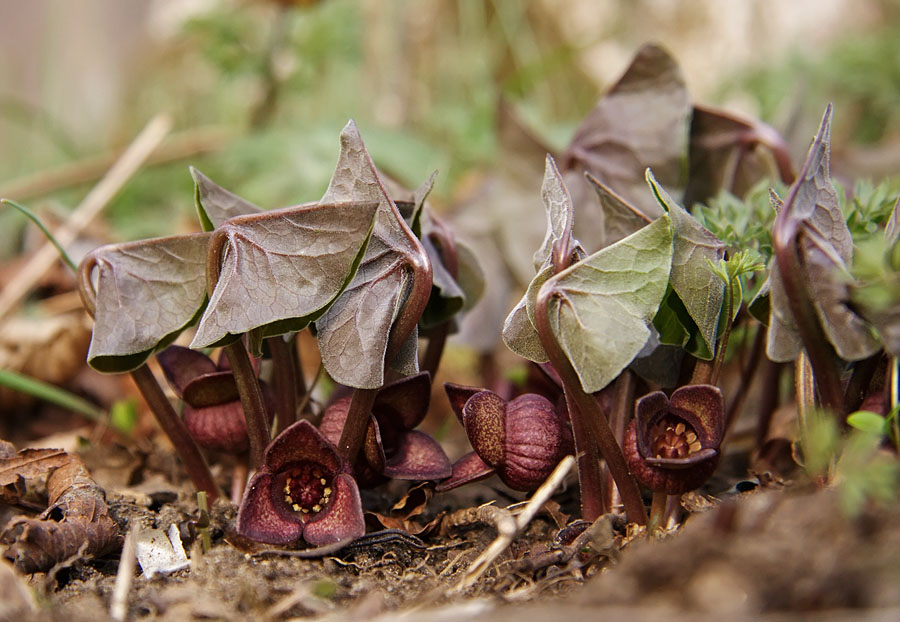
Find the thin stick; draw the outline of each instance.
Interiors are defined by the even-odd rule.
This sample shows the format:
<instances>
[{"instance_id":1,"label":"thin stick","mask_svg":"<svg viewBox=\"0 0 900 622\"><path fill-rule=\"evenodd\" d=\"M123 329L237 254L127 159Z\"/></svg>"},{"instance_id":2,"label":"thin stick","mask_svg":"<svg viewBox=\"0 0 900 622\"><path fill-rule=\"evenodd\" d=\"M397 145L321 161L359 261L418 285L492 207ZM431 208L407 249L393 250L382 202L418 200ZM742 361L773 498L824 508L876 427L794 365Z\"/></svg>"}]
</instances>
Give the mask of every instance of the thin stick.
<instances>
[{"instance_id":1,"label":"thin stick","mask_svg":"<svg viewBox=\"0 0 900 622\"><path fill-rule=\"evenodd\" d=\"M516 517L514 529L508 527L498 528L499 533L497 537L479 557L475 559L459 582L449 592L460 592L471 587L488 570L491 565L511 544L517 533L521 532L531 521L544 504L556 491L575 464L575 459L571 455L564 458L540 487Z\"/></svg>"},{"instance_id":2,"label":"thin stick","mask_svg":"<svg viewBox=\"0 0 900 622\"><path fill-rule=\"evenodd\" d=\"M57 167L3 182L0 186L0 196L9 197L22 201L94 182L103 176L115 162L120 155L121 151L109 151L63 164ZM169 136L145 161L146 166L156 166L182 160L221 149L236 133L225 126L208 126L189 129Z\"/></svg>"},{"instance_id":3,"label":"thin stick","mask_svg":"<svg viewBox=\"0 0 900 622\"><path fill-rule=\"evenodd\" d=\"M126 619L128 607L128 596L133 581L136 562L136 554L134 540L134 528L132 528L126 536L123 546L110 605L110 617L116 622L122 622Z\"/></svg>"},{"instance_id":4,"label":"thin stick","mask_svg":"<svg viewBox=\"0 0 900 622\"><path fill-rule=\"evenodd\" d=\"M68 220L55 235L58 245L65 247L72 243L83 230L96 218L107 204L142 165L149 155L154 151L171 128L171 119L165 115L158 115L152 119L95 187L91 190L78 207L73 211ZM0 318L7 317L28 293L36 282L52 267L59 257L57 250L52 243L46 242L31 258L18 274L0 291Z\"/></svg>"}]
</instances>

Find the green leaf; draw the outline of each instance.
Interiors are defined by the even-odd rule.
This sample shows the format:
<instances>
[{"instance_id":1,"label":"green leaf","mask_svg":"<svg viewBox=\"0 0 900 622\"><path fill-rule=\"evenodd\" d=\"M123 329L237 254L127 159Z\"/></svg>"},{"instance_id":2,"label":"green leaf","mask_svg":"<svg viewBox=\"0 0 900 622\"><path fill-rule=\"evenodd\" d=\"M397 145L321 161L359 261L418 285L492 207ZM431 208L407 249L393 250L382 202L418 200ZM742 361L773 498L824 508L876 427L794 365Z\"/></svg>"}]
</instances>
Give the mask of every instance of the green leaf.
<instances>
[{"instance_id":1,"label":"green leaf","mask_svg":"<svg viewBox=\"0 0 900 622\"><path fill-rule=\"evenodd\" d=\"M224 345L251 331L255 331L254 340L302 329L325 312L342 292L353 277L371 234L377 204L373 202L328 203L324 202L235 217L222 224L213 235L210 252L222 257L219 276L191 346L197 348ZM258 343L254 343L252 349L257 351Z\"/></svg>"},{"instance_id":2,"label":"green leaf","mask_svg":"<svg viewBox=\"0 0 900 622\"><path fill-rule=\"evenodd\" d=\"M413 256L421 252L419 243L404 221L387 192L354 122L351 120L341 133L341 151L335 173L321 202L354 201L373 202L377 204L374 229L359 268L351 283L324 315L316 321L317 337L324 367L331 377L341 384L359 388L379 388L384 384L385 360L391 328L404 304L410 277L410 263ZM416 369L414 346L402 349L402 360L386 362L407 372Z\"/></svg>"},{"instance_id":3,"label":"green leaf","mask_svg":"<svg viewBox=\"0 0 900 622\"><path fill-rule=\"evenodd\" d=\"M854 428L864 432L875 433L873 434L884 435L888 432L888 424L885 417L874 412L868 411L857 411L847 416L847 423Z\"/></svg>"},{"instance_id":4,"label":"green leaf","mask_svg":"<svg viewBox=\"0 0 900 622\"><path fill-rule=\"evenodd\" d=\"M553 267L547 264L532 280L524 296L511 311L505 320L502 332L502 339L509 349L513 352L536 363L543 363L549 361L547 357L534 324L534 308L539 290L546 281L553 276Z\"/></svg>"},{"instance_id":5,"label":"green leaf","mask_svg":"<svg viewBox=\"0 0 900 622\"><path fill-rule=\"evenodd\" d=\"M104 413L99 407L68 391L59 387L31 377L10 370L0 369L0 385L16 391L30 395L40 400L51 403L80 414L94 421L101 422L105 419Z\"/></svg>"},{"instance_id":6,"label":"green leaf","mask_svg":"<svg viewBox=\"0 0 900 622\"><path fill-rule=\"evenodd\" d=\"M673 229L669 216L663 216L630 236L597 252L551 278L542 287L552 289L548 311L551 326L559 344L576 371L585 392L592 393L605 387L628 365L643 348L651 334L648 324L656 313L666 291L673 258Z\"/></svg>"},{"instance_id":7,"label":"green leaf","mask_svg":"<svg viewBox=\"0 0 900 622\"><path fill-rule=\"evenodd\" d=\"M126 372L139 368L155 350L166 346L198 318L206 303L206 259L210 233L200 233L103 246L91 252L83 261L81 273L89 277L96 272L95 283L81 283L82 287L94 292L94 328L87 359L90 366L104 373Z\"/></svg>"},{"instance_id":8,"label":"green leaf","mask_svg":"<svg viewBox=\"0 0 900 622\"><path fill-rule=\"evenodd\" d=\"M133 399L115 401L111 407L109 415L110 419L110 424L113 428L126 435L131 435L138 420L137 400Z\"/></svg>"},{"instance_id":9,"label":"green leaf","mask_svg":"<svg viewBox=\"0 0 900 622\"><path fill-rule=\"evenodd\" d=\"M647 168L646 175L647 182L660 204L670 216L674 232L672 265L670 278L671 286L678 295L698 329L707 351L714 353L718 322L724 296L725 284L708 268L708 263L716 264L725 256L725 245L679 205L674 202L666 191L658 184L651 171Z\"/></svg>"}]
</instances>

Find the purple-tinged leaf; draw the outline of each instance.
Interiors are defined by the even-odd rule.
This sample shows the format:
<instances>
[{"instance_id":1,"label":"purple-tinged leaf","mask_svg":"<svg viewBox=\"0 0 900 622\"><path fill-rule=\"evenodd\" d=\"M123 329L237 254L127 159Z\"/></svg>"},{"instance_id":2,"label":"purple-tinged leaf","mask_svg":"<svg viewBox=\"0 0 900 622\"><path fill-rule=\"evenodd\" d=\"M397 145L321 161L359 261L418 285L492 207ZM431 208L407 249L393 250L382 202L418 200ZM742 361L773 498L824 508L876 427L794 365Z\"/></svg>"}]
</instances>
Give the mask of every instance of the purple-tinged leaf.
<instances>
[{"instance_id":1,"label":"purple-tinged leaf","mask_svg":"<svg viewBox=\"0 0 900 622\"><path fill-rule=\"evenodd\" d=\"M107 373L131 371L141 366L154 351L168 344L185 328L195 321L206 301L206 256L210 234L202 233L103 246L91 252L81 264L82 292L93 299L85 303L93 311L95 324L87 362L96 370Z\"/></svg>"},{"instance_id":2,"label":"purple-tinged leaf","mask_svg":"<svg viewBox=\"0 0 900 622\"><path fill-rule=\"evenodd\" d=\"M373 389L383 386L386 363L407 370L416 368L413 348L404 348L399 361L385 361L391 329L405 303L412 276L411 264L426 260L421 246L407 226L385 188L363 142L354 122L350 121L341 133L341 151L335 173L321 203L341 201L364 201L377 203L374 231L355 277L327 312L316 321L317 336L324 367L337 382L358 388Z\"/></svg>"},{"instance_id":3,"label":"purple-tinged leaf","mask_svg":"<svg viewBox=\"0 0 900 622\"><path fill-rule=\"evenodd\" d=\"M235 217L259 213L263 210L239 196L217 185L195 168L191 167L190 171L195 183L194 191L196 208L204 230L211 231L219 227L228 220Z\"/></svg>"},{"instance_id":4,"label":"purple-tinged leaf","mask_svg":"<svg viewBox=\"0 0 900 622\"><path fill-rule=\"evenodd\" d=\"M830 142L832 109L829 105L819 130L810 148L805 165L779 212L773 237L776 244L794 244L807 273L803 287L810 299L802 304L812 304L822 330L841 358L851 361L866 358L879 350L880 344L871 326L848 307L850 279L847 268L853 257L853 241L841 211L837 194L830 177ZM799 330L788 297L804 295L799 292L786 292L777 259L773 257L769 267L770 317L767 338L767 356L774 361L784 362L794 360L802 348Z\"/></svg>"},{"instance_id":5,"label":"purple-tinged leaf","mask_svg":"<svg viewBox=\"0 0 900 622\"><path fill-rule=\"evenodd\" d=\"M673 58L663 49L654 45L646 45L640 49L623 75L607 94L603 96L578 128L563 158L561 168L587 172L652 219L663 213L644 187L644 170L649 167L653 169L664 186L674 189L682 183L688 144L691 104L687 88L680 70Z\"/></svg>"},{"instance_id":6,"label":"purple-tinged leaf","mask_svg":"<svg viewBox=\"0 0 900 622\"><path fill-rule=\"evenodd\" d=\"M220 260L220 272L207 309L202 318L191 347L196 348L227 344L253 329L260 329L260 338L302 329L327 310L348 284L354 275L371 233L377 204L370 202L345 202L335 204L323 203L293 207L234 218L221 225L213 234L210 249Z\"/></svg>"},{"instance_id":7,"label":"purple-tinged leaf","mask_svg":"<svg viewBox=\"0 0 900 622\"><path fill-rule=\"evenodd\" d=\"M651 222L650 218L589 173L585 173L585 177L590 185L594 188L600 203L603 220L601 247L610 245L630 235Z\"/></svg>"},{"instance_id":8,"label":"purple-tinged leaf","mask_svg":"<svg viewBox=\"0 0 900 622\"><path fill-rule=\"evenodd\" d=\"M761 180L776 175L787 184L793 182L794 174L785 142L775 129L757 120L743 118L736 114L712 107L695 105L692 114L690 137L690 173L683 204L689 206L698 202L705 203L724 189L737 197L741 197Z\"/></svg>"},{"instance_id":9,"label":"purple-tinged leaf","mask_svg":"<svg viewBox=\"0 0 900 622\"><path fill-rule=\"evenodd\" d=\"M216 373L218 369L215 363L208 357L200 352L180 346L173 345L160 352L156 357L167 380L180 399L183 395L185 387L194 380L203 375Z\"/></svg>"}]
</instances>

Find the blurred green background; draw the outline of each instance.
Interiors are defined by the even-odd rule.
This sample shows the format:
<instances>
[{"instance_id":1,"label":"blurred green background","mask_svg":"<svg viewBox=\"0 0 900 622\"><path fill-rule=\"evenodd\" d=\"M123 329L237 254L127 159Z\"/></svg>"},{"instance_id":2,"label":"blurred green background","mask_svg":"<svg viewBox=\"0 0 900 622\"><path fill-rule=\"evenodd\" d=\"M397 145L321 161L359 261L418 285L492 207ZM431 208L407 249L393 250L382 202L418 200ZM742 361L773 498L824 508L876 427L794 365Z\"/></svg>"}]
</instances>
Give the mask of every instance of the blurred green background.
<instances>
[{"instance_id":1,"label":"blurred green background","mask_svg":"<svg viewBox=\"0 0 900 622\"><path fill-rule=\"evenodd\" d=\"M326 0L319 2L208 0L0 0L0 194L24 201L43 213L63 213L79 202L98 176L91 160L125 146L155 113L171 113L176 127L163 148L168 162L145 167L108 207L104 236L120 241L193 228L191 163L225 186L266 208L318 199L327 184L337 153L337 135L349 116L355 118L381 169L413 188L435 168L441 172L433 197L439 208L452 205L489 173L497 158L496 110L500 97L509 100L547 144L559 148L642 42L655 41L667 46L681 64L694 99L763 118L784 133L801 156L828 100L836 102L835 157L839 174L879 178L900 170L900 3L893 0L762 0L745 2L654 0L458 0ZM7 259L22 250L24 221L6 210L0 214L0 255ZM54 176L62 165L81 173L61 183Z\"/></svg>"}]
</instances>

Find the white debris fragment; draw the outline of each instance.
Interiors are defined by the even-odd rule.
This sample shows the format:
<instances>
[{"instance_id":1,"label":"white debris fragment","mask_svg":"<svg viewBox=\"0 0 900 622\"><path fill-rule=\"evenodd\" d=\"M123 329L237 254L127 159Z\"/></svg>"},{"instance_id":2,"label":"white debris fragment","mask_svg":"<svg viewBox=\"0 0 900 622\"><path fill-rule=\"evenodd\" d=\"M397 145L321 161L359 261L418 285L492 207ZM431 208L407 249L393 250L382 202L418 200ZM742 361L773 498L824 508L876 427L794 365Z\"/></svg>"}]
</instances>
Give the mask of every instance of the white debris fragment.
<instances>
[{"instance_id":1,"label":"white debris fragment","mask_svg":"<svg viewBox=\"0 0 900 622\"><path fill-rule=\"evenodd\" d=\"M135 536L135 546L138 561L145 577L150 578L158 574L168 574L187 567L190 565L176 525L171 523L168 532L168 538L165 532L159 529L137 530Z\"/></svg>"}]
</instances>

